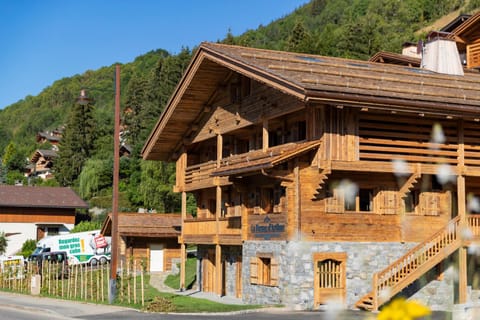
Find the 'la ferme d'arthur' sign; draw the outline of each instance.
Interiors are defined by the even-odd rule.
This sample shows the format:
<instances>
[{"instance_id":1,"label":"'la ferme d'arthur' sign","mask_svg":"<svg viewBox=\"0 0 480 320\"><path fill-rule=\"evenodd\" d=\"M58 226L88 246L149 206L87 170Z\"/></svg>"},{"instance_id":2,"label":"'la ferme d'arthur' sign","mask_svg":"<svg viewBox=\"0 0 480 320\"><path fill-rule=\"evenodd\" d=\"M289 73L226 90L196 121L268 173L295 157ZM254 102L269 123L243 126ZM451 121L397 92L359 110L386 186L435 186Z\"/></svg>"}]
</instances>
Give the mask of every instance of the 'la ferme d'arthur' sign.
<instances>
[{"instance_id":1,"label":"'la ferme d'arthur' sign","mask_svg":"<svg viewBox=\"0 0 480 320\"><path fill-rule=\"evenodd\" d=\"M281 239L286 238L285 215L283 214L273 214L269 215L251 216L249 218L250 227L249 238L252 240L260 238L264 240Z\"/></svg>"}]
</instances>

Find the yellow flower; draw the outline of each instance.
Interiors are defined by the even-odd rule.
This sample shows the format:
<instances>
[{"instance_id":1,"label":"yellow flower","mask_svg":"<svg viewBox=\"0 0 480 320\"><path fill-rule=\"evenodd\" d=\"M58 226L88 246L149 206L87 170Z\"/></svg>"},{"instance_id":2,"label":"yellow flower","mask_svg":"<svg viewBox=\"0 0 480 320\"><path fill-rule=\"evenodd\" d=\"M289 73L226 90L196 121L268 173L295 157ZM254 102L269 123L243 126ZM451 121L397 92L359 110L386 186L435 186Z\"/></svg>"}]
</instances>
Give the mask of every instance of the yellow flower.
<instances>
[{"instance_id":1,"label":"yellow flower","mask_svg":"<svg viewBox=\"0 0 480 320\"><path fill-rule=\"evenodd\" d=\"M429 315L431 312L429 308L415 301L408 301L404 298L398 298L393 301L388 305L382 309L377 318L379 320L412 320Z\"/></svg>"}]
</instances>

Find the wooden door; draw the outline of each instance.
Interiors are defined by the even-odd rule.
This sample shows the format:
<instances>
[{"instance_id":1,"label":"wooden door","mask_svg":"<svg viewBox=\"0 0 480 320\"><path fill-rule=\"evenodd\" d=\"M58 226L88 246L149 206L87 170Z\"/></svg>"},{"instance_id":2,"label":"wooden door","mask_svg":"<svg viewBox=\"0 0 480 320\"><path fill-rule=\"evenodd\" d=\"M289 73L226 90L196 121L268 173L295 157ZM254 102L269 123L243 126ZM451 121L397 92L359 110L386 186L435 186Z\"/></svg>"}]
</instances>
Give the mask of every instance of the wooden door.
<instances>
[{"instance_id":1,"label":"wooden door","mask_svg":"<svg viewBox=\"0 0 480 320\"><path fill-rule=\"evenodd\" d=\"M205 255L202 261L202 291L207 292L215 292L215 249L209 249Z\"/></svg>"},{"instance_id":2,"label":"wooden door","mask_svg":"<svg viewBox=\"0 0 480 320\"><path fill-rule=\"evenodd\" d=\"M335 302L345 304L346 292L346 253L318 253L314 255L314 307L318 307L320 305Z\"/></svg>"},{"instance_id":3,"label":"wooden door","mask_svg":"<svg viewBox=\"0 0 480 320\"><path fill-rule=\"evenodd\" d=\"M41 239L45 237L45 227L37 227L37 239L35 240L39 241Z\"/></svg>"},{"instance_id":4,"label":"wooden door","mask_svg":"<svg viewBox=\"0 0 480 320\"><path fill-rule=\"evenodd\" d=\"M150 252L149 256L150 260L150 271L153 272L163 272L164 270L164 248L163 244L150 244Z\"/></svg>"}]
</instances>

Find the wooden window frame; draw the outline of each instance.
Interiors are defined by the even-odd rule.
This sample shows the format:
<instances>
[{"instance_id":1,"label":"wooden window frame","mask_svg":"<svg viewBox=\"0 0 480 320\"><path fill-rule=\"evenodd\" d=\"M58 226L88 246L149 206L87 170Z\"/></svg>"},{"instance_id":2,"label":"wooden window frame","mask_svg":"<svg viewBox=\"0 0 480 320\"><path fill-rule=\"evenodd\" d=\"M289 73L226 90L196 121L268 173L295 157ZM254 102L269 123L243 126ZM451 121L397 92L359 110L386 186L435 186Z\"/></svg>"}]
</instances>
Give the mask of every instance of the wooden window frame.
<instances>
[{"instance_id":1,"label":"wooden window frame","mask_svg":"<svg viewBox=\"0 0 480 320\"><path fill-rule=\"evenodd\" d=\"M278 268L279 268L277 260L272 253L258 253L256 257L252 257L250 263L250 283L256 285L269 286L274 287L278 286Z\"/></svg>"}]
</instances>

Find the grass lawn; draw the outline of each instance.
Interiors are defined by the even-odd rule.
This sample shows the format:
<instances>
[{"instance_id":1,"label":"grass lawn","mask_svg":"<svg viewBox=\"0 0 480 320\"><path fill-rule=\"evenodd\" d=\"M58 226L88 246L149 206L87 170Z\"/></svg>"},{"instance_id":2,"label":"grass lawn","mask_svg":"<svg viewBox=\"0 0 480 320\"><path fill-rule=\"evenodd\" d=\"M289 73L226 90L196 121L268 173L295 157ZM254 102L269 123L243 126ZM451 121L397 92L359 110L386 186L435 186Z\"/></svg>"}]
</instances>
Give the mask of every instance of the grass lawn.
<instances>
[{"instance_id":1,"label":"grass lawn","mask_svg":"<svg viewBox=\"0 0 480 320\"><path fill-rule=\"evenodd\" d=\"M187 289L191 287L194 283L196 279L196 267L197 259L195 258L188 258L186 262L185 286ZM168 286L174 289L180 289L180 274L179 274L174 275L172 274L167 276L164 283Z\"/></svg>"},{"instance_id":2,"label":"grass lawn","mask_svg":"<svg viewBox=\"0 0 480 320\"><path fill-rule=\"evenodd\" d=\"M196 313L205 312L227 312L261 308L261 305L234 305L218 303L210 300L197 298L169 293L160 292L155 288L147 284L145 292L146 308L150 311L165 312L163 311L174 312ZM164 301L158 311L156 308L148 308L148 304L155 304L159 297Z\"/></svg>"},{"instance_id":3,"label":"grass lawn","mask_svg":"<svg viewBox=\"0 0 480 320\"><path fill-rule=\"evenodd\" d=\"M190 297L181 295L177 295L168 293L158 293L158 296L165 298L171 301L175 308L175 312L195 313L206 312L227 312L260 308L263 306L257 305L234 305L218 303L210 300Z\"/></svg>"}]
</instances>

